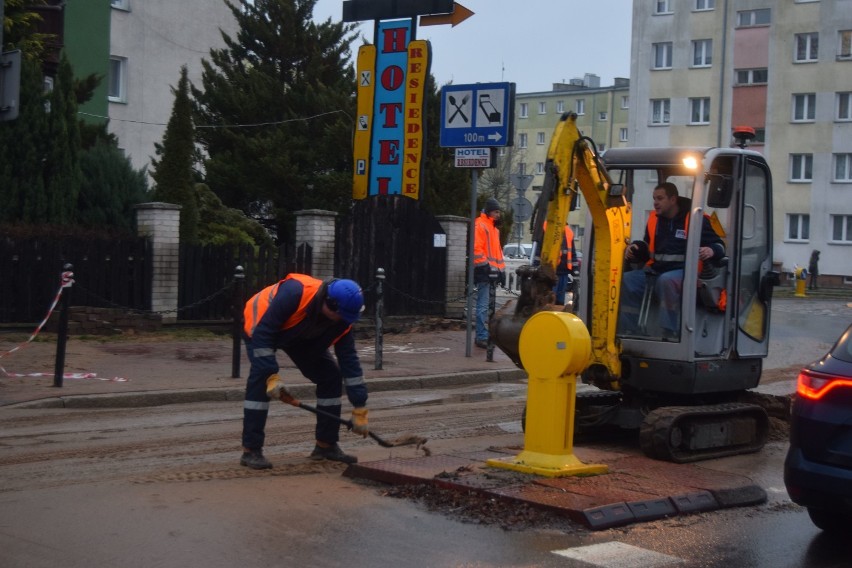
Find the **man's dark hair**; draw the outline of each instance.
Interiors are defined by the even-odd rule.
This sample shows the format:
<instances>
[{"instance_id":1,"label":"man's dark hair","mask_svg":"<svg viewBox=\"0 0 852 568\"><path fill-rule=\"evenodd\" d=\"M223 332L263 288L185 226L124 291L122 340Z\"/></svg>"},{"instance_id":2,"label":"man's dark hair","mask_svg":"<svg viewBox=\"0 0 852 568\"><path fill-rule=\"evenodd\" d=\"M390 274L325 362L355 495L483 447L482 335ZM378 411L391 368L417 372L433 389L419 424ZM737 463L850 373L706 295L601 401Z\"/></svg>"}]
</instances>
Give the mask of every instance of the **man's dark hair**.
<instances>
[{"instance_id":1,"label":"man's dark hair","mask_svg":"<svg viewBox=\"0 0 852 568\"><path fill-rule=\"evenodd\" d=\"M679 194L676 185L670 182L665 182L658 184L655 188L655 190L659 189L663 189L669 198L678 196Z\"/></svg>"}]
</instances>

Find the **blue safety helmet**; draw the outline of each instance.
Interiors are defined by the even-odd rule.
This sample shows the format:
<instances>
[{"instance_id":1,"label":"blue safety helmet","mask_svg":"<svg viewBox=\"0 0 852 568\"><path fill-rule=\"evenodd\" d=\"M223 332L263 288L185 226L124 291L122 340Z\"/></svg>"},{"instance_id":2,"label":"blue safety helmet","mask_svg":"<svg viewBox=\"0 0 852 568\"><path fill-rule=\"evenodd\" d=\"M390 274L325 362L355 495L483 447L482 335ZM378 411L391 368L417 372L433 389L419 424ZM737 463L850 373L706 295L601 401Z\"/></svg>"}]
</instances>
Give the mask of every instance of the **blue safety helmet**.
<instances>
[{"instance_id":1,"label":"blue safety helmet","mask_svg":"<svg viewBox=\"0 0 852 568\"><path fill-rule=\"evenodd\" d=\"M360 315L364 308L364 301L362 291L360 287L356 282L346 279L335 279L330 282L327 289L327 297L326 302L330 309L340 315L345 322L351 325L360 319Z\"/></svg>"}]
</instances>

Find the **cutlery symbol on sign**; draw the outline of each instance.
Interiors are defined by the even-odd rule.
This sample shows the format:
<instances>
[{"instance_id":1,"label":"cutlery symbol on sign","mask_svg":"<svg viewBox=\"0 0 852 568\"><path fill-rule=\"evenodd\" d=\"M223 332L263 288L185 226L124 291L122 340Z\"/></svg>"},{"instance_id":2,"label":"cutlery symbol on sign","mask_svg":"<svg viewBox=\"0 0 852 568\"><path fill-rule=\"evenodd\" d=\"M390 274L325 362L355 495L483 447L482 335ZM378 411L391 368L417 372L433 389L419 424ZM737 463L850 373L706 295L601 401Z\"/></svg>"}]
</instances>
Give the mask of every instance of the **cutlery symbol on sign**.
<instances>
[{"instance_id":1,"label":"cutlery symbol on sign","mask_svg":"<svg viewBox=\"0 0 852 568\"><path fill-rule=\"evenodd\" d=\"M451 95L447 96L450 103L456 109L447 122L452 123L454 119L457 115L461 115L461 116L465 123L469 122L468 118L465 114L462 109L467 103L469 99L469 94L466 94L462 99L461 103L457 104L455 97Z\"/></svg>"}]
</instances>

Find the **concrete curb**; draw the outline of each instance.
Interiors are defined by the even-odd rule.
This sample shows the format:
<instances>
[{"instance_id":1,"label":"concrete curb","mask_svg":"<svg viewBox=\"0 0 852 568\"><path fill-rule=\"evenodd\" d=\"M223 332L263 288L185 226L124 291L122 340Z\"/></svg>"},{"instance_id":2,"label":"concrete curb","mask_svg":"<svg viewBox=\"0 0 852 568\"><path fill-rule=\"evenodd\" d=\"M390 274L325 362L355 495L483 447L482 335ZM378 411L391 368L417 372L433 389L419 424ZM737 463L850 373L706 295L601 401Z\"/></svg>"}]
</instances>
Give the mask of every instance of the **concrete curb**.
<instances>
[{"instance_id":1,"label":"concrete curb","mask_svg":"<svg viewBox=\"0 0 852 568\"><path fill-rule=\"evenodd\" d=\"M204 402L218 402L241 401L244 397L244 386L207 389L187 389L157 390L140 392L87 395L77 395L53 397L7 405L3 408L16 409L89 408L133 408ZM399 390L427 389L504 382L518 382L526 379L526 373L519 369L501 369L503 370L463 372L449 374L377 379L368 380L369 392L381 392ZM286 386L296 398L309 399L314 396L314 386L308 382Z\"/></svg>"}]
</instances>

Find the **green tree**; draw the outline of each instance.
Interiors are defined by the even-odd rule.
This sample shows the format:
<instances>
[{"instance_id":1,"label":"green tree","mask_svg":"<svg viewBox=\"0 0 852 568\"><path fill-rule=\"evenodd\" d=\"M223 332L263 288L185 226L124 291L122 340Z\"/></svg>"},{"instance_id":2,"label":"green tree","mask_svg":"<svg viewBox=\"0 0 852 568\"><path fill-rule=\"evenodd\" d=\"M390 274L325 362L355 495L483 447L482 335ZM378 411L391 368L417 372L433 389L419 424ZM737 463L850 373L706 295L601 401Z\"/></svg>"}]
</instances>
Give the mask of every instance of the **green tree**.
<instances>
[{"instance_id":1,"label":"green tree","mask_svg":"<svg viewBox=\"0 0 852 568\"><path fill-rule=\"evenodd\" d=\"M79 224L92 228L114 227L130 232L135 226L135 213L133 206L148 200L147 175L144 169L135 171L129 159L121 149L103 140L81 153L80 163L82 174L82 181L79 196Z\"/></svg>"},{"instance_id":2,"label":"green tree","mask_svg":"<svg viewBox=\"0 0 852 568\"><path fill-rule=\"evenodd\" d=\"M70 62L63 52L51 94L47 122L47 146L43 172L45 189L47 200L47 217L51 223L62 225L72 224L77 210L77 201L81 180L81 174L79 161L80 143L80 136L74 78Z\"/></svg>"},{"instance_id":3,"label":"green tree","mask_svg":"<svg viewBox=\"0 0 852 568\"><path fill-rule=\"evenodd\" d=\"M421 198L426 209L435 214L455 215L468 217L470 213L471 175L469 170L454 167L454 149L440 147L440 93L437 89L434 78L430 73L426 86L426 105L425 116L426 140L424 188Z\"/></svg>"},{"instance_id":4,"label":"green tree","mask_svg":"<svg viewBox=\"0 0 852 568\"><path fill-rule=\"evenodd\" d=\"M25 57L22 61L19 106L19 115L16 120L0 123L0 222L48 223L47 213L48 209L42 170L46 144L47 118L45 111L46 98L43 91L43 80L39 61Z\"/></svg>"},{"instance_id":5,"label":"green tree","mask_svg":"<svg viewBox=\"0 0 852 568\"><path fill-rule=\"evenodd\" d=\"M186 66L182 66L177 89L172 88L175 98L172 112L164 134L163 142L155 144L155 151L159 159L152 159L152 176L156 184L153 194L154 200L180 205L180 236L181 242L192 243L197 241L199 215L193 177L194 149L194 129L192 117L192 105L189 95L189 83Z\"/></svg>"},{"instance_id":6,"label":"green tree","mask_svg":"<svg viewBox=\"0 0 852 568\"><path fill-rule=\"evenodd\" d=\"M45 0L6 0L4 10L4 29L3 40L5 44L0 51L5 51L9 48L22 50L24 56L34 60L40 61L46 48L46 42L54 36L35 32L36 26L43 19L31 8L46 5Z\"/></svg>"},{"instance_id":7,"label":"green tree","mask_svg":"<svg viewBox=\"0 0 852 568\"><path fill-rule=\"evenodd\" d=\"M199 232L198 239L200 244L222 245L227 244L237 245L241 244L258 245L264 244L269 245L273 244L271 236L261 224L254 220L249 218L240 210L226 207L218 197L204 184L200 183L195 186L196 194L199 204Z\"/></svg>"},{"instance_id":8,"label":"green tree","mask_svg":"<svg viewBox=\"0 0 852 568\"><path fill-rule=\"evenodd\" d=\"M351 201L352 137L355 109L355 75L349 59L354 27L350 24L311 21L316 0L240 0L239 4L226 1L239 25L236 38L223 34L226 48L211 50L210 61L203 60L202 89L192 88L197 128L196 139L206 152L206 182L227 206L240 209L252 217L272 224L279 239L286 240L293 235L295 223L294 211L315 207L344 211Z\"/></svg>"}]
</instances>

